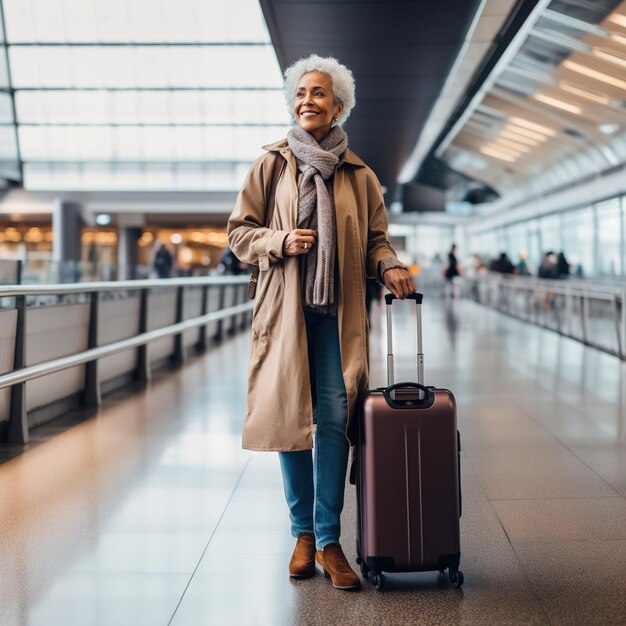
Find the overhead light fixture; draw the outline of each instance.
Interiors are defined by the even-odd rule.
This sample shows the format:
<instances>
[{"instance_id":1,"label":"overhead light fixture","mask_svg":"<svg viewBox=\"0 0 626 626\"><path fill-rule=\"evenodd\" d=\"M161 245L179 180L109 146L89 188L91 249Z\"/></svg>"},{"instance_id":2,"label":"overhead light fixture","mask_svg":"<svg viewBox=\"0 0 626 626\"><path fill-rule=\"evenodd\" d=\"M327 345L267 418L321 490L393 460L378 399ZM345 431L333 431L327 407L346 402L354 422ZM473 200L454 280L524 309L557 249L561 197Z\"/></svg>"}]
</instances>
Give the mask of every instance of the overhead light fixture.
<instances>
[{"instance_id":1,"label":"overhead light fixture","mask_svg":"<svg viewBox=\"0 0 626 626\"><path fill-rule=\"evenodd\" d=\"M582 114L582 108L580 107L544 94L534 94L533 99L553 107L578 115Z\"/></svg>"},{"instance_id":2,"label":"overhead light fixture","mask_svg":"<svg viewBox=\"0 0 626 626\"><path fill-rule=\"evenodd\" d=\"M594 56L608 62L622 67L626 67L626 60L618 56L599 50L594 49L591 53L593 57Z\"/></svg>"},{"instance_id":3,"label":"overhead light fixture","mask_svg":"<svg viewBox=\"0 0 626 626\"><path fill-rule=\"evenodd\" d=\"M609 96L601 96L593 93L586 90L575 87L564 82L559 82L558 87L563 90L583 98L602 104L608 105L610 101Z\"/></svg>"},{"instance_id":4,"label":"overhead light fixture","mask_svg":"<svg viewBox=\"0 0 626 626\"><path fill-rule=\"evenodd\" d=\"M486 146L491 147L514 154L517 156L521 156L524 152L519 145L514 147L510 145L501 144L497 144L494 142L498 139L497 137L491 141L482 145Z\"/></svg>"},{"instance_id":5,"label":"overhead light fixture","mask_svg":"<svg viewBox=\"0 0 626 626\"><path fill-rule=\"evenodd\" d=\"M505 126L503 130L521 136L542 142L548 141L549 137L544 134L514 125L510 123Z\"/></svg>"},{"instance_id":6,"label":"overhead light fixture","mask_svg":"<svg viewBox=\"0 0 626 626\"><path fill-rule=\"evenodd\" d=\"M607 19L611 22L618 25L626 28L626 15L624 15L616 12L610 15L609 15Z\"/></svg>"},{"instance_id":7,"label":"overhead light fixture","mask_svg":"<svg viewBox=\"0 0 626 626\"><path fill-rule=\"evenodd\" d=\"M496 136L492 141L493 144L497 144L498 149L501 146L507 148L515 150L519 152L525 153L532 152L533 147L521 144L513 140L505 138L506 137Z\"/></svg>"},{"instance_id":8,"label":"overhead light fixture","mask_svg":"<svg viewBox=\"0 0 626 626\"><path fill-rule=\"evenodd\" d=\"M541 133L548 136L556 136L556 131L550 128L530 121L516 116L512 116L514 117L509 118L509 123Z\"/></svg>"},{"instance_id":9,"label":"overhead light fixture","mask_svg":"<svg viewBox=\"0 0 626 626\"><path fill-rule=\"evenodd\" d=\"M487 147L484 147L479 149L481 153L494 158L508 162L512 163L516 161L515 157L493 150Z\"/></svg>"},{"instance_id":10,"label":"overhead light fixture","mask_svg":"<svg viewBox=\"0 0 626 626\"><path fill-rule=\"evenodd\" d=\"M615 133L621 126L617 123L602 123L598 125L598 129L604 134L610 135Z\"/></svg>"},{"instance_id":11,"label":"overhead light fixture","mask_svg":"<svg viewBox=\"0 0 626 626\"><path fill-rule=\"evenodd\" d=\"M540 145L541 145L542 141L535 139L510 131L505 128L500 131L500 136L505 138L510 139L523 144L534 147Z\"/></svg>"},{"instance_id":12,"label":"overhead light fixture","mask_svg":"<svg viewBox=\"0 0 626 626\"><path fill-rule=\"evenodd\" d=\"M483 147L505 154L512 157L519 158L525 155L525 153L519 150L507 146L496 144L492 142L484 145Z\"/></svg>"},{"instance_id":13,"label":"overhead light fixture","mask_svg":"<svg viewBox=\"0 0 626 626\"><path fill-rule=\"evenodd\" d=\"M111 214L101 213L96 215L95 221L97 225L102 226L107 226L112 223L111 222Z\"/></svg>"},{"instance_id":14,"label":"overhead light fixture","mask_svg":"<svg viewBox=\"0 0 626 626\"><path fill-rule=\"evenodd\" d=\"M617 87L626 90L626 81L619 79L607 74L593 69L587 66L569 60L563 62L562 66L573 71Z\"/></svg>"}]
</instances>

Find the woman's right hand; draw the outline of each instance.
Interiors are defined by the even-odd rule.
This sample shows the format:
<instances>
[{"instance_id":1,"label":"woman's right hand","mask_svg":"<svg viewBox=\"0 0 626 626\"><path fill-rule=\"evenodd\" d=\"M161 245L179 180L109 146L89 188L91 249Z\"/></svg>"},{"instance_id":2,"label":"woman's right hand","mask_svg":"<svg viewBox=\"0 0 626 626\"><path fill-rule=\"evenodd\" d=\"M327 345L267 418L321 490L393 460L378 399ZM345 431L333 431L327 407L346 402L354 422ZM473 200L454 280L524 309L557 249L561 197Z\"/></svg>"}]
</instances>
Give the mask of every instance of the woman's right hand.
<instances>
[{"instance_id":1,"label":"woman's right hand","mask_svg":"<svg viewBox=\"0 0 626 626\"><path fill-rule=\"evenodd\" d=\"M295 229L288 234L284 241L283 248L283 254L289 256L294 256L307 254L316 243L318 235L316 231L309 229Z\"/></svg>"}]
</instances>

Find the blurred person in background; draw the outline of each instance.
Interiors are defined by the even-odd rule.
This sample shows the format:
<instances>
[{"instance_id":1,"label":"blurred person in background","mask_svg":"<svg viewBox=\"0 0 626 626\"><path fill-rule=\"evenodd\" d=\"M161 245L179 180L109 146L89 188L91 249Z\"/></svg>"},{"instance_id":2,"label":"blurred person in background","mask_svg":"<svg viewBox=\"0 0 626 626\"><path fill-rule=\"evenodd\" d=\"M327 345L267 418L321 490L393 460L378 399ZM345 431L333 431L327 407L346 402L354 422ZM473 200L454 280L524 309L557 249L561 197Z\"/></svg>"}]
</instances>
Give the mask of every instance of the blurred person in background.
<instances>
[{"instance_id":1,"label":"blurred person in background","mask_svg":"<svg viewBox=\"0 0 626 626\"><path fill-rule=\"evenodd\" d=\"M558 276L562 278L567 278L570 273L570 265L565 256L564 251L562 251L558 254L556 267Z\"/></svg>"},{"instance_id":2,"label":"blurred person in background","mask_svg":"<svg viewBox=\"0 0 626 626\"><path fill-rule=\"evenodd\" d=\"M349 446L348 430L359 393L368 389L367 316L365 305L365 277L376 278L400 299L416 291L411 276L388 241L386 209L380 184L372 170L348 148L348 138L342 127L356 101L353 73L334 59L311 55L288 68L285 73L285 97L296 125L290 130L286 139L264 147L269 152L256 161L248 175L228 224L229 245L240 259L259 266L260 272L253 316L247 411L244 422L243 447L250 450L278 451L285 495L290 513L292 536L297 539L288 572L294 579L314 576L316 560L338 590L361 589L360 579L348 562L339 543ZM267 189L276 174L274 213L269 227L265 227Z\"/></svg>"},{"instance_id":3,"label":"blurred person in background","mask_svg":"<svg viewBox=\"0 0 626 626\"><path fill-rule=\"evenodd\" d=\"M447 266L445 270L445 276L446 280L451 281L456 277L460 275L458 260L456 254L457 246L453 243L449 252L448 253L448 262Z\"/></svg>"},{"instance_id":4,"label":"blurred person in background","mask_svg":"<svg viewBox=\"0 0 626 626\"><path fill-rule=\"evenodd\" d=\"M169 278L173 267L173 256L163 241L157 240L153 249L152 267L158 278Z\"/></svg>"},{"instance_id":5,"label":"blurred person in background","mask_svg":"<svg viewBox=\"0 0 626 626\"><path fill-rule=\"evenodd\" d=\"M498 258L492 261L490 268L491 271L503 274L513 274L515 270L515 267L510 259L506 253L507 252L501 252Z\"/></svg>"},{"instance_id":6,"label":"blurred person in background","mask_svg":"<svg viewBox=\"0 0 626 626\"><path fill-rule=\"evenodd\" d=\"M247 265L241 262L236 256L230 248L226 248L218 266L218 270L221 274L230 275L239 275L247 271Z\"/></svg>"},{"instance_id":7,"label":"blurred person in background","mask_svg":"<svg viewBox=\"0 0 626 626\"><path fill-rule=\"evenodd\" d=\"M457 290L455 284L455 279L460 276L461 273L456 254L457 247L455 243L453 243L449 252L448 253L448 263L444 271L444 275L448 289L444 289L444 296L448 290L452 298L458 297Z\"/></svg>"},{"instance_id":8,"label":"blurred person in background","mask_svg":"<svg viewBox=\"0 0 626 626\"><path fill-rule=\"evenodd\" d=\"M538 277L546 279L557 278L558 276L558 259L556 254L552 251L547 251L544 255L541 262L540 266L538 270Z\"/></svg>"},{"instance_id":9,"label":"blurred person in background","mask_svg":"<svg viewBox=\"0 0 626 626\"><path fill-rule=\"evenodd\" d=\"M519 254L519 259L518 263L516 267L516 273L520 275L527 276L531 274L528 268L527 260L527 255L526 251L522 250Z\"/></svg>"}]
</instances>

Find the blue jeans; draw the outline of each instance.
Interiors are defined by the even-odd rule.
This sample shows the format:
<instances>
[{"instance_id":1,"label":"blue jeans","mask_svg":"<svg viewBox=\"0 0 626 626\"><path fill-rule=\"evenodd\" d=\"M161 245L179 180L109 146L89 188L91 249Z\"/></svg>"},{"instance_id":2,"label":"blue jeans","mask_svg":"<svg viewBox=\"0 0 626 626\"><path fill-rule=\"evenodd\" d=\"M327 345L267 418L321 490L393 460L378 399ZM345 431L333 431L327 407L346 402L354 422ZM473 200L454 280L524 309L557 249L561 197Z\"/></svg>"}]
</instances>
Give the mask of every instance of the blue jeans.
<instances>
[{"instance_id":1,"label":"blue jeans","mask_svg":"<svg viewBox=\"0 0 626 626\"><path fill-rule=\"evenodd\" d=\"M305 313L311 379L311 387L317 426L313 450L279 452L285 495L290 512L292 536L296 537L303 532L314 533L318 550L340 539L340 516L343 508L345 483L349 449L349 444L345 434L348 406L342 370L338 326L338 320Z\"/></svg>"}]
</instances>

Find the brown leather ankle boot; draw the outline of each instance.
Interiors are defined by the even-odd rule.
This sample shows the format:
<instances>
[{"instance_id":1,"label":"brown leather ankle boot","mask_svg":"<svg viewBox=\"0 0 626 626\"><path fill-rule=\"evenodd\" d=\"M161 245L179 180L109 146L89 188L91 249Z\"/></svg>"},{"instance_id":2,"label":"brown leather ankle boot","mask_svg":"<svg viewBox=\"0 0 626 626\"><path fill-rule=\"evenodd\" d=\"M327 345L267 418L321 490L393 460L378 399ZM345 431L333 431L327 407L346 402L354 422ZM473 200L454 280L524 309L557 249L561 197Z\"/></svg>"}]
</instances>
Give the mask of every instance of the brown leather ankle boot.
<instances>
[{"instance_id":1,"label":"brown leather ankle boot","mask_svg":"<svg viewBox=\"0 0 626 626\"><path fill-rule=\"evenodd\" d=\"M289 575L293 578L301 579L310 577L315 574L315 536L311 533L301 533L298 537L294 551L289 564Z\"/></svg>"},{"instance_id":2,"label":"brown leather ankle boot","mask_svg":"<svg viewBox=\"0 0 626 626\"><path fill-rule=\"evenodd\" d=\"M361 583L360 579L350 566L345 556L339 543L331 543L316 552L316 559L323 569L325 576L330 578L334 587L338 589L347 590L356 590L361 589Z\"/></svg>"}]
</instances>

